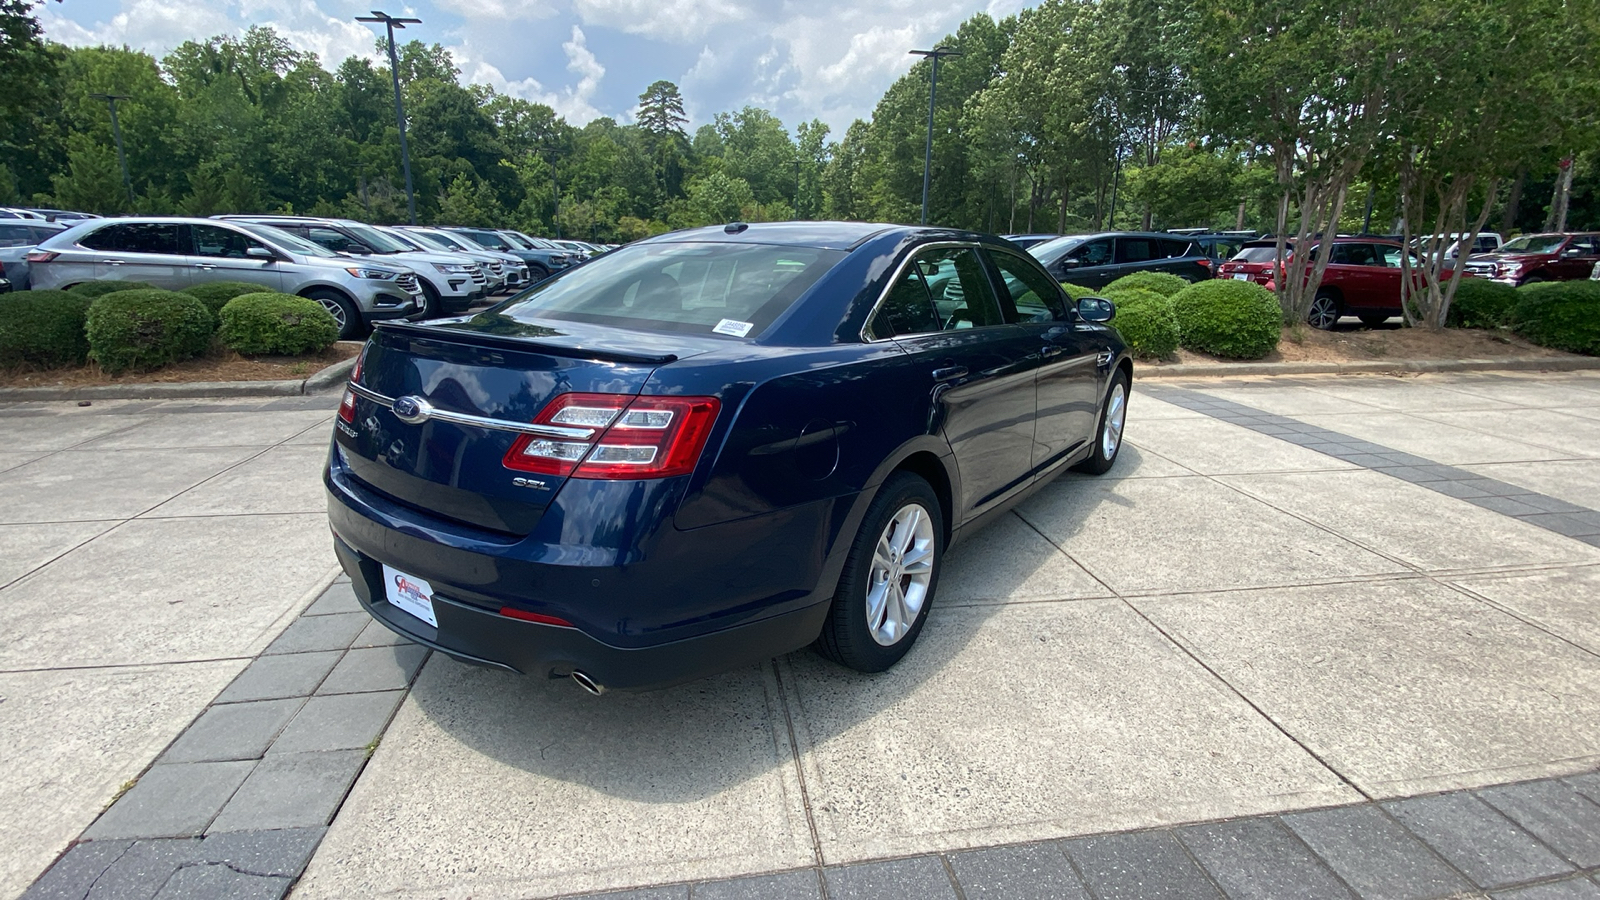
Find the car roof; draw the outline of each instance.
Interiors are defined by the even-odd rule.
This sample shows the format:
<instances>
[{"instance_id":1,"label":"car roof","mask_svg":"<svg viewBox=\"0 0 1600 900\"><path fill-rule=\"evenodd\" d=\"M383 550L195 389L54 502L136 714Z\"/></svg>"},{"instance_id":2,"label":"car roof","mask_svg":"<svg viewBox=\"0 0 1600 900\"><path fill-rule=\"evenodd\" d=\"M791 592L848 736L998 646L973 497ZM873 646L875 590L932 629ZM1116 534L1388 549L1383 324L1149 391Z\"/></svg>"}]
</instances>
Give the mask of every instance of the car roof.
<instances>
[{"instance_id":1,"label":"car roof","mask_svg":"<svg viewBox=\"0 0 1600 900\"><path fill-rule=\"evenodd\" d=\"M825 222L799 221L766 223L735 223L682 230L640 240L636 244L690 242L753 243L812 247L820 249L852 250L873 237L897 232L909 236L920 232L977 236L973 233L924 227L852 222Z\"/></svg>"}]
</instances>

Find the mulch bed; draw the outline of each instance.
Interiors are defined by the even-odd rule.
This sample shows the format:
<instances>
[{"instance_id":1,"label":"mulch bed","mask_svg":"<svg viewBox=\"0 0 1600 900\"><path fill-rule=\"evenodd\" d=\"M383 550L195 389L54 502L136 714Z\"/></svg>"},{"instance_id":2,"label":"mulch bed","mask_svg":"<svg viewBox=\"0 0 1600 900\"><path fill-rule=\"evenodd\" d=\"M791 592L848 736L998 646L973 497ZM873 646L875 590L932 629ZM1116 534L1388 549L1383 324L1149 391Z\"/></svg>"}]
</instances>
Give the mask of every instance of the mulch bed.
<instances>
[{"instance_id":1,"label":"mulch bed","mask_svg":"<svg viewBox=\"0 0 1600 900\"><path fill-rule=\"evenodd\" d=\"M267 356L245 357L230 351L215 351L205 356L173 364L154 371L110 376L93 363L81 367L45 370L24 368L0 370L0 388L54 387L166 383L303 380L328 366L358 355L362 344L354 341L340 341L321 353L294 357Z\"/></svg>"},{"instance_id":2,"label":"mulch bed","mask_svg":"<svg viewBox=\"0 0 1600 900\"><path fill-rule=\"evenodd\" d=\"M1573 355L1534 345L1508 332L1471 329L1446 329L1436 332L1423 327L1409 328L1396 321L1375 328L1343 323L1330 332L1307 327L1298 329L1285 328L1278 349L1258 362L1326 362L1330 363L1426 360L1489 359L1516 357L1569 358ZM1163 364L1230 362L1207 354L1180 349L1173 359L1160 362L1141 360L1140 365L1158 367Z\"/></svg>"}]
</instances>

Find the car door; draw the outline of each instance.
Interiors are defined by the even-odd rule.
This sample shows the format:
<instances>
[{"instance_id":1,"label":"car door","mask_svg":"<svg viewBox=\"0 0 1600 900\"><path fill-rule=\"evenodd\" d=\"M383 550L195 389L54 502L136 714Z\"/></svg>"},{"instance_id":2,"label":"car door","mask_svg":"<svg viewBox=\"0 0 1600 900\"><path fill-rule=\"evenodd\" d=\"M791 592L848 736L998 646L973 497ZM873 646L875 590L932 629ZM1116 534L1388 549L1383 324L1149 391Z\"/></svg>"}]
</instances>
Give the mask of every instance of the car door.
<instances>
[{"instance_id":1,"label":"car door","mask_svg":"<svg viewBox=\"0 0 1600 900\"><path fill-rule=\"evenodd\" d=\"M1105 342L1105 327L1079 322L1062 290L1034 263L1008 251L984 248L997 276L1003 314L1035 339L1042 359L1035 375L1035 420L1031 467L1039 473L1087 443L1097 425L1100 383L1103 373L1100 363Z\"/></svg>"},{"instance_id":2,"label":"car door","mask_svg":"<svg viewBox=\"0 0 1600 900\"><path fill-rule=\"evenodd\" d=\"M1059 280L1083 287L1094 289L1102 288L1118 277L1117 268L1114 262L1114 251L1113 238L1101 238L1094 240L1086 241L1063 256L1054 272Z\"/></svg>"},{"instance_id":3,"label":"car door","mask_svg":"<svg viewBox=\"0 0 1600 900\"><path fill-rule=\"evenodd\" d=\"M1160 240L1143 236L1120 236L1115 239L1115 257L1116 267L1115 278L1138 271L1158 271L1165 270L1166 254Z\"/></svg>"},{"instance_id":4,"label":"car door","mask_svg":"<svg viewBox=\"0 0 1600 900\"><path fill-rule=\"evenodd\" d=\"M1561 257L1551 266L1557 270L1556 277L1562 280L1571 280L1588 278L1596 263L1600 261L1600 235L1592 234L1580 234L1574 236L1563 249Z\"/></svg>"},{"instance_id":5,"label":"car door","mask_svg":"<svg viewBox=\"0 0 1600 900\"><path fill-rule=\"evenodd\" d=\"M195 254L190 257L194 282L233 281L260 285L265 290L277 291L281 289L283 280L277 266L277 254L264 244L241 232L226 227L202 224L190 225ZM263 257L251 256L249 252L254 247L271 255Z\"/></svg>"},{"instance_id":6,"label":"car door","mask_svg":"<svg viewBox=\"0 0 1600 900\"><path fill-rule=\"evenodd\" d=\"M170 222L120 222L98 230L82 239L79 244L96 252L95 279L105 281L138 281L169 290L179 290L190 285L190 263L187 251L187 225Z\"/></svg>"},{"instance_id":7,"label":"car door","mask_svg":"<svg viewBox=\"0 0 1600 900\"><path fill-rule=\"evenodd\" d=\"M1034 375L1039 363L1038 337L1023 326L1006 322L976 247L952 244L921 248L907 262L867 326L867 336L872 340L892 339L907 353L912 370L923 369L939 427L953 451L961 482L955 519L957 525L995 507L1030 482L1036 401Z\"/></svg>"}]
</instances>

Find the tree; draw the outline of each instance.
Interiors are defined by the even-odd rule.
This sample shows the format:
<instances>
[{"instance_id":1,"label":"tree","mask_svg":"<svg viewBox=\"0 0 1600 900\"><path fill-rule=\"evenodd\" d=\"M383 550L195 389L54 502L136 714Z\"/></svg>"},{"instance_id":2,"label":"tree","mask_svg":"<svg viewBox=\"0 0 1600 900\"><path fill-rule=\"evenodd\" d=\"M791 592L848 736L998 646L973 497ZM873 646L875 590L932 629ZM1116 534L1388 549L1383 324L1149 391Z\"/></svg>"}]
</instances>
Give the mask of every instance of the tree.
<instances>
[{"instance_id":1,"label":"tree","mask_svg":"<svg viewBox=\"0 0 1600 900\"><path fill-rule=\"evenodd\" d=\"M637 122L645 131L658 139L674 137L687 138L683 127L688 121L679 89L674 83L664 80L656 80L640 95L636 115Z\"/></svg>"},{"instance_id":2,"label":"tree","mask_svg":"<svg viewBox=\"0 0 1600 900\"><path fill-rule=\"evenodd\" d=\"M504 211L487 183L466 172L455 176L447 188L439 194L437 222L443 225L467 225L499 227L504 224Z\"/></svg>"},{"instance_id":3,"label":"tree","mask_svg":"<svg viewBox=\"0 0 1600 900\"><path fill-rule=\"evenodd\" d=\"M73 149L69 152L67 170L52 177L53 191L52 203L63 208L86 211L102 215L116 215L128 212L128 197L121 178L120 171L113 149L76 135Z\"/></svg>"}]
</instances>

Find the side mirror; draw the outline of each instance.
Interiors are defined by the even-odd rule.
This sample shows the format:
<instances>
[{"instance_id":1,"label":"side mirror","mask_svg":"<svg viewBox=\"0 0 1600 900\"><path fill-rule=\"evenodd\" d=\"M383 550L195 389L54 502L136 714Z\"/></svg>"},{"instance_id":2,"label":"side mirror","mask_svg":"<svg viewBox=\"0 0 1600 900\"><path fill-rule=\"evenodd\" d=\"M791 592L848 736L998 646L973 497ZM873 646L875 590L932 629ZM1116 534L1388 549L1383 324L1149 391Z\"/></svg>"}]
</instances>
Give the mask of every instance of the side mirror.
<instances>
[{"instance_id":1,"label":"side mirror","mask_svg":"<svg viewBox=\"0 0 1600 900\"><path fill-rule=\"evenodd\" d=\"M1065 257L1059 261L1059 267L1064 270L1068 270L1078 268L1083 264L1082 260L1072 257Z\"/></svg>"},{"instance_id":2,"label":"side mirror","mask_svg":"<svg viewBox=\"0 0 1600 900\"><path fill-rule=\"evenodd\" d=\"M1104 298L1089 296L1084 296L1077 301L1077 310L1079 317L1088 322L1103 323L1111 321L1115 315L1115 307L1113 302Z\"/></svg>"},{"instance_id":3,"label":"side mirror","mask_svg":"<svg viewBox=\"0 0 1600 900\"><path fill-rule=\"evenodd\" d=\"M1572 247L1563 250L1561 254L1563 258L1575 258L1584 255L1584 251L1583 248Z\"/></svg>"},{"instance_id":4,"label":"side mirror","mask_svg":"<svg viewBox=\"0 0 1600 900\"><path fill-rule=\"evenodd\" d=\"M277 257L272 251L264 247L254 246L246 249L246 257L255 258L271 261L275 261Z\"/></svg>"}]
</instances>

